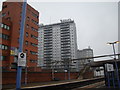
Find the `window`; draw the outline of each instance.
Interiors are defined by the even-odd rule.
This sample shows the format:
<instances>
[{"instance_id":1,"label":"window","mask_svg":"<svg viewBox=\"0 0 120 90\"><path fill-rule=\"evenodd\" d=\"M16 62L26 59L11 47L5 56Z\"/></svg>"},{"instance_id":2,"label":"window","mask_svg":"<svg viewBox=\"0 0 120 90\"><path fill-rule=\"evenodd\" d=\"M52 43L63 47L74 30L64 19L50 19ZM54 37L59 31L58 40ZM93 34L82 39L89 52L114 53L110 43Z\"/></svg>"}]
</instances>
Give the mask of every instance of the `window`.
<instances>
[{"instance_id":1,"label":"window","mask_svg":"<svg viewBox=\"0 0 120 90\"><path fill-rule=\"evenodd\" d=\"M7 37L3 34L2 33L2 38L5 39Z\"/></svg>"},{"instance_id":2,"label":"window","mask_svg":"<svg viewBox=\"0 0 120 90\"><path fill-rule=\"evenodd\" d=\"M18 58L18 56L14 56L14 62L17 62Z\"/></svg>"},{"instance_id":3,"label":"window","mask_svg":"<svg viewBox=\"0 0 120 90\"><path fill-rule=\"evenodd\" d=\"M38 15L32 12L32 15L37 18L38 18Z\"/></svg>"},{"instance_id":4,"label":"window","mask_svg":"<svg viewBox=\"0 0 120 90\"><path fill-rule=\"evenodd\" d=\"M6 13L2 13L2 17L6 16Z\"/></svg>"},{"instance_id":5,"label":"window","mask_svg":"<svg viewBox=\"0 0 120 90\"><path fill-rule=\"evenodd\" d=\"M1 8L3 9L7 8L7 5L6 5Z\"/></svg>"},{"instance_id":6,"label":"window","mask_svg":"<svg viewBox=\"0 0 120 90\"><path fill-rule=\"evenodd\" d=\"M27 18L28 22L30 19L28 16Z\"/></svg>"},{"instance_id":7,"label":"window","mask_svg":"<svg viewBox=\"0 0 120 90\"><path fill-rule=\"evenodd\" d=\"M2 49L2 45L0 43L0 49Z\"/></svg>"},{"instance_id":8,"label":"window","mask_svg":"<svg viewBox=\"0 0 120 90\"><path fill-rule=\"evenodd\" d=\"M8 46L6 45L0 44L0 49L5 50L9 49L8 48Z\"/></svg>"},{"instance_id":9,"label":"window","mask_svg":"<svg viewBox=\"0 0 120 90\"><path fill-rule=\"evenodd\" d=\"M4 50L4 45L3 46L2 44L1 49Z\"/></svg>"},{"instance_id":10,"label":"window","mask_svg":"<svg viewBox=\"0 0 120 90\"><path fill-rule=\"evenodd\" d=\"M28 45L28 41L25 41L25 44Z\"/></svg>"},{"instance_id":11,"label":"window","mask_svg":"<svg viewBox=\"0 0 120 90\"><path fill-rule=\"evenodd\" d=\"M28 12L30 12L31 11L28 7Z\"/></svg>"},{"instance_id":12,"label":"window","mask_svg":"<svg viewBox=\"0 0 120 90\"><path fill-rule=\"evenodd\" d=\"M37 47L37 44L31 43L32 46Z\"/></svg>"},{"instance_id":13,"label":"window","mask_svg":"<svg viewBox=\"0 0 120 90\"><path fill-rule=\"evenodd\" d=\"M28 52L28 50L26 48L25 51L26 55Z\"/></svg>"},{"instance_id":14,"label":"window","mask_svg":"<svg viewBox=\"0 0 120 90\"><path fill-rule=\"evenodd\" d=\"M9 38L9 36L4 34L0 33L0 38L8 40Z\"/></svg>"},{"instance_id":15,"label":"window","mask_svg":"<svg viewBox=\"0 0 120 90\"><path fill-rule=\"evenodd\" d=\"M38 30L33 27L31 27L32 30L38 32Z\"/></svg>"},{"instance_id":16,"label":"window","mask_svg":"<svg viewBox=\"0 0 120 90\"><path fill-rule=\"evenodd\" d=\"M11 29L9 28L11 27L7 26L7 30Z\"/></svg>"},{"instance_id":17,"label":"window","mask_svg":"<svg viewBox=\"0 0 120 90\"><path fill-rule=\"evenodd\" d=\"M10 16L9 18L8 16L7 20L11 20Z\"/></svg>"},{"instance_id":18,"label":"window","mask_svg":"<svg viewBox=\"0 0 120 90\"><path fill-rule=\"evenodd\" d=\"M0 60L3 60L1 61L6 60L6 56L0 56Z\"/></svg>"},{"instance_id":19,"label":"window","mask_svg":"<svg viewBox=\"0 0 120 90\"><path fill-rule=\"evenodd\" d=\"M28 32L26 32L26 37L28 37Z\"/></svg>"},{"instance_id":20,"label":"window","mask_svg":"<svg viewBox=\"0 0 120 90\"><path fill-rule=\"evenodd\" d=\"M5 27L4 26L4 24L1 24L1 28Z\"/></svg>"},{"instance_id":21,"label":"window","mask_svg":"<svg viewBox=\"0 0 120 90\"><path fill-rule=\"evenodd\" d=\"M8 48L8 46L5 46L4 49L7 50Z\"/></svg>"},{"instance_id":22,"label":"window","mask_svg":"<svg viewBox=\"0 0 120 90\"><path fill-rule=\"evenodd\" d=\"M8 30L11 28L7 25L2 23L0 23L0 27L5 29Z\"/></svg>"},{"instance_id":23,"label":"window","mask_svg":"<svg viewBox=\"0 0 120 90\"><path fill-rule=\"evenodd\" d=\"M26 27L29 28L29 27L28 23Z\"/></svg>"},{"instance_id":24,"label":"window","mask_svg":"<svg viewBox=\"0 0 120 90\"><path fill-rule=\"evenodd\" d=\"M31 63L37 63L37 60L30 60Z\"/></svg>"},{"instance_id":25,"label":"window","mask_svg":"<svg viewBox=\"0 0 120 90\"><path fill-rule=\"evenodd\" d=\"M31 54L36 55L37 55L37 52L31 51L30 52Z\"/></svg>"},{"instance_id":26,"label":"window","mask_svg":"<svg viewBox=\"0 0 120 90\"><path fill-rule=\"evenodd\" d=\"M38 24L38 22L32 19L32 23L36 24L37 26Z\"/></svg>"},{"instance_id":27,"label":"window","mask_svg":"<svg viewBox=\"0 0 120 90\"><path fill-rule=\"evenodd\" d=\"M0 33L0 38L2 38L2 33Z\"/></svg>"},{"instance_id":28,"label":"window","mask_svg":"<svg viewBox=\"0 0 120 90\"><path fill-rule=\"evenodd\" d=\"M31 34L31 37L35 39L37 39L39 38Z\"/></svg>"}]
</instances>

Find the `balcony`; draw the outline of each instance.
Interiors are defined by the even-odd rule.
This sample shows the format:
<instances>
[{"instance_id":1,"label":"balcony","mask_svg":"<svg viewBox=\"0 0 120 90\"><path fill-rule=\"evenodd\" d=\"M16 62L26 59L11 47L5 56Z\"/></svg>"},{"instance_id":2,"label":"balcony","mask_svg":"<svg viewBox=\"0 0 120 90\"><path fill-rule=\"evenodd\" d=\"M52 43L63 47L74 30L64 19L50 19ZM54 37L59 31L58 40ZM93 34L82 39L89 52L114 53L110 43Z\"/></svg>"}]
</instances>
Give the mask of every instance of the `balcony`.
<instances>
[{"instance_id":1,"label":"balcony","mask_svg":"<svg viewBox=\"0 0 120 90\"><path fill-rule=\"evenodd\" d=\"M44 48L44 51L48 51L49 52L50 51L51 53L52 49L53 48Z\"/></svg>"},{"instance_id":2,"label":"balcony","mask_svg":"<svg viewBox=\"0 0 120 90\"><path fill-rule=\"evenodd\" d=\"M70 55L71 52L69 51L63 51L65 52L61 52L61 56L62 54L65 55L63 54L67 55L66 54L69 55Z\"/></svg>"},{"instance_id":3,"label":"balcony","mask_svg":"<svg viewBox=\"0 0 120 90\"><path fill-rule=\"evenodd\" d=\"M47 61L52 61L52 58L44 58L44 61L49 62Z\"/></svg>"},{"instance_id":4,"label":"balcony","mask_svg":"<svg viewBox=\"0 0 120 90\"><path fill-rule=\"evenodd\" d=\"M46 39L44 39L44 43L47 42L52 42L52 40L48 39L50 40Z\"/></svg>"},{"instance_id":5,"label":"balcony","mask_svg":"<svg viewBox=\"0 0 120 90\"><path fill-rule=\"evenodd\" d=\"M70 34L69 30L68 32L61 32L61 35L70 35Z\"/></svg>"},{"instance_id":6,"label":"balcony","mask_svg":"<svg viewBox=\"0 0 120 90\"><path fill-rule=\"evenodd\" d=\"M44 58L48 57L52 57L52 54L44 54Z\"/></svg>"},{"instance_id":7,"label":"balcony","mask_svg":"<svg viewBox=\"0 0 120 90\"><path fill-rule=\"evenodd\" d=\"M65 29L61 28L61 32L66 32L71 30L68 28L63 28Z\"/></svg>"},{"instance_id":8,"label":"balcony","mask_svg":"<svg viewBox=\"0 0 120 90\"><path fill-rule=\"evenodd\" d=\"M71 55L61 55L62 60L63 59L66 59L71 58Z\"/></svg>"},{"instance_id":9,"label":"balcony","mask_svg":"<svg viewBox=\"0 0 120 90\"><path fill-rule=\"evenodd\" d=\"M66 34L62 34L61 37L66 37L71 35L67 33Z\"/></svg>"},{"instance_id":10,"label":"balcony","mask_svg":"<svg viewBox=\"0 0 120 90\"><path fill-rule=\"evenodd\" d=\"M49 29L44 29L44 32L52 32L52 28L47 28Z\"/></svg>"},{"instance_id":11,"label":"balcony","mask_svg":"<svg viewBox=\"0 0 120 90\"><path fill-rule=\"evenodd\" d=\"M52 56L44 56L44 58L48 59L52 59Z\"/></svg>"},{"instance_id":12,"label":"balcony","mask_svg":"<svg viewBox=\"0 0 120 90\"><path fill-rule=\"evenodd\" d=\"M44 53L52 53L52 50L44 50Z\"/></svg>"},{"instance_id":13,"label":"balcony","mask_svg":"<svg viewBox=\"0 0 120 90\"><path fill-rule=\"evenodd\" d=\"M44 27L44 30L51 30L53 28L51 26L48 26Z\"/></svg>"},{"instance_id":14,"label":"balcony","mask_svg":"<svg viewBox=\"0 0 120 90\"><path fill-rule=\"evenodd\" d=\"M50 45L51 44L52 46L52 42L44 42L44 45Z\"/></svg>"},{"instance_id":15,"label":"balcony","mask_svg":"<svg viewBox=\"0 0 120 90\"><path fill-rule=\"evenodd\" d=\"M70 39L66 39L64 40L65 39L61 40L61 44L63 42L70 42Z\"/></svg>"},{"instance_id":16,"label":"balcony","mask_svg":"<svg viewBox=\"0 0 120 90\"><path fill-rule=\"evenodd\" d=\"M52 32L44 32L44 36L46 34L52 34Z\"/></svg>"},{"instance_id":17,"label":"balcony","mask_svg":"<svg viewBox=\"0 0 120 90\"><path fill-rule=\"evenodd\" d=\"M68 44L64 45L62 45L61 48L68 48L72 47Z\"/></svg>"},{"instance_id":18,"label":"balcony","mask_svg":"<svg viewBox=\"0 0 120 90\"><path fill-rule=\"evenodd\" d=\"M69 28L69 24L62 24L61 23L60 28L67 28L65 27Z\"/></svg>"},{"instance_id":19,"label":"balcony","mask_svg":"<svg viewBox=\"0 0 120 90\"><path fill-rule=\"evenodd\" d=\"M44 51L44 55L52 55L52 52L46 53Z\"/></svg>"},{"instance_id":20,"label":"balcony","mask_svg":"<svg viewBox=\"0 0 120 90\"><path fill-rule=\"evenodd\" d=\"M43 39L49 39L47 38L52 39L52 36L48 35L47 35L43 37L45 38Z\"/></svg>"},{"instance_id":21,"label":"balcony","mask_svg":"<svg viewBox=\"0 0 120 90\"><path fill-rule=\"evenodd\" d=\"M52 45L50 44L45 44L44 47L52 47Z\"/></svg>"},{"instance_id":22,"label":"balcony","mask_svg":"<svg viewBox=\"0 0 120 90\"><path fill-rule=\"evenodd\" d=\"M66 45L70 45L70 42L61 42L61 46Z\"/></svg>"},{"instance_id":23,"label":"balcony","mask_svg":"<svg viewBox=\"0 0 120 90\"><path fill-rule=\"evenodd\" d=\"M52 47L44 47L44 50L47 51L53 49Z\"/></svg>"},{"instance_id":24,"label":"balcony","mask_svg":"<svg viewBox=\"0 0 120 90\"><path fill-rule=\"evenodd\" d=\"M67 39L71 40L70 39L69 35L68 37L61 37L61 40Z\"/></svg>"},{"instance_id":25,"label":"balcony","mask_svg":"<svg viewBox=\"0 0 120 90\"><path fill-rule=\"evenodd\" d=\"M44 37L52 36L52 34L50 33L46 33L48 34L44 34Z\"/></svg>"}]
</instances>

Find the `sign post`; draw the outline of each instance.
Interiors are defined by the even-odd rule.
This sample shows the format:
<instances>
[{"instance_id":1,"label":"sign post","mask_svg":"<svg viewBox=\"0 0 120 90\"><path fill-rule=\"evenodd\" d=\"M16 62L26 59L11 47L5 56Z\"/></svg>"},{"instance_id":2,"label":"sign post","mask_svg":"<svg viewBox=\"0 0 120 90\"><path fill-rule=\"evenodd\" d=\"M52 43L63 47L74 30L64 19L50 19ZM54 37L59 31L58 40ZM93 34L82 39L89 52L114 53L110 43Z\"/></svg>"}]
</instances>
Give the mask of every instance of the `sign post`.
<instances>
[{"instance_id":1,"label":"sign post","mask_svg":"<svg viewBox=\"0 0 120 90\"><path fill-rule=\"evenodd\" d=\"M26 12L27 0L23 0L25 1L21 4L23 4L22 9L22 16L20 26L20 32L19 45L19 52L23 52L23 48L24 36L24 29L26 17ZM20 62L18 61L19 62L17 68L17 73L16 86L16 90L20 90L21 86L21 78L22 66ZM22 59L23 55L22 57L23 53L21 56Z\"/></svg>"},{"instance_id":2,"label":"sign post","mask_svg":"<svg viewBox=\"0 0 120 90\"><path fill-rule=\"evenodd\" d=\"M114 70L113 64L105 64L107 69L107 72L115 71Z\"/></svg>"},{"instance_id":3,"label":"sign post","mask_svg":"<svg viewBox=\"0 0 120 90\"><path fill-rule=\"evenodd\" d=\"M18 66L22 66L25 67L26 65L26 53L20 52L18 55Z\"/></svg>"},{"instance_id":4,"label":"sign post","mask_svg":"<svg viewBox=\"0 0 120 90\"><path fill-rule=\"evenodd\" d=\"M106 72L107 79L108 83L107 81L108 87L109 89L111 85L111 82L110 82L112 79L114 89L115 88L114 75L113 71L114 73L114 68L113 64L107 64L109 63L105 64Z\"/></svg>"}]
</instances>

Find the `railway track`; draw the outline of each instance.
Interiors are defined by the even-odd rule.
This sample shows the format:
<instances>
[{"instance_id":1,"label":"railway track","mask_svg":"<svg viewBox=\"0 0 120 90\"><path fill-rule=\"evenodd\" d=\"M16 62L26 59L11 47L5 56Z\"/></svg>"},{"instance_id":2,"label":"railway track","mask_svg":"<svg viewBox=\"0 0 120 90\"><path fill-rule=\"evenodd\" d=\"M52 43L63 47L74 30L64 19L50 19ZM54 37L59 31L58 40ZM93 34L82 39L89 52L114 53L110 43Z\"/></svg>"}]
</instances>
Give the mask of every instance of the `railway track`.
<instances>
[{"instance_id":1,"label":"railway track","mask_svg":"<svg viewBox=\"0 0 120 90\"><path fill-rule=\"evenodd\" d=\"M84 90L87 90L93 88L103 88L105 85L105 81L101 81L101 82L94 83L89 85L87 85L80 87L72 89L73 90L82 90L80 89Z\"/></svg>"},{"instance_id":2,"label":"railway track","mask_svg":"<svg viewBox=\"0 0 120 90\"><path fill-rule=\"evenodd\" d=\"M32 89L37 90L80 90L80 88L88 88L86 87L91 88L92 88L101 84L102 83L104 83L104 78L103 77L101 78L97 78L82 80L71 81L69 82L70 81L66 82L59 83L53 84L51 84L39 86L25 87L21 88L21 90L28 90Z\"/></svg>"}]
</instances>

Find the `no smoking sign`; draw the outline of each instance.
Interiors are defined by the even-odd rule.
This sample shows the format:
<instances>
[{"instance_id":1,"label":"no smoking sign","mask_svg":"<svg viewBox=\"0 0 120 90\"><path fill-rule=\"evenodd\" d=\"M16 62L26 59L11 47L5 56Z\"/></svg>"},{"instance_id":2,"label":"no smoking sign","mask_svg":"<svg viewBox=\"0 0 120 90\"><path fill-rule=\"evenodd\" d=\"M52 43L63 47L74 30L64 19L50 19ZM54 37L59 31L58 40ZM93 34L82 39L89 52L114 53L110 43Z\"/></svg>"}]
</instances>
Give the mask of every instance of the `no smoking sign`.
<instances>
[{"instance_id":1,"label":"no smoking sign","mask_svg":"<svg viewBox=\"0 0 120 90\"><path fill-rule=\"evenodd\" d=\"M18 66L26 66L26 53L20 52L18 55Z\"/></svg>"}]
</instances>

